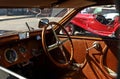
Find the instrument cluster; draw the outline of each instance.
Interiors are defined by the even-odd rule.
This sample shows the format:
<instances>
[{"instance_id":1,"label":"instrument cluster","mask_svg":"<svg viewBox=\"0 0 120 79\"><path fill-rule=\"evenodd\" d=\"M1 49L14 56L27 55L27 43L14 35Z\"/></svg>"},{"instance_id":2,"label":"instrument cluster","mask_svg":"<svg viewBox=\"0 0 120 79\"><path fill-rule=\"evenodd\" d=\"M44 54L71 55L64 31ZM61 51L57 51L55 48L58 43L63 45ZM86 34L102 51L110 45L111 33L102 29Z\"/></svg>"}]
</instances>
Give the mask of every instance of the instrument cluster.
<instances>
[{"instance_id":1,"label":"instrument cluster","mask_svg":"<svg viewBox=\"0 0 120 79\"><path fill-rule=\"evenodd\" d=\"M37 56L41 55L43 48L42 50L42 46L40 42L41 42L41 40L31 39L27 40L21 40L16 42L10 43L6 45L3 45L0 49L0 64L5 67L7 67L17 64L25 62L27 62L32 58L35 56Z\"/></svg>"}]
</instances>

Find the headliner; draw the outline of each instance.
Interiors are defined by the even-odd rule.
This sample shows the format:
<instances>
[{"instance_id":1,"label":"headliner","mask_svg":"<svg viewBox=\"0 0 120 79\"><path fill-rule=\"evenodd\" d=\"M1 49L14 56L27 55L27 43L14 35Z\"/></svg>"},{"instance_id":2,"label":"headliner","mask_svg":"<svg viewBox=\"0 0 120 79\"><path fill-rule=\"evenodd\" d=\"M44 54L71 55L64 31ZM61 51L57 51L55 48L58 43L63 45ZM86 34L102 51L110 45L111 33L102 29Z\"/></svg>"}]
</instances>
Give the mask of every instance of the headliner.
<instances>
[{"instance_id":1,"label":"headliner","mask_svg":"<svg viewBox=\"0 0 120 79\"><path fill-rule=\"evenodd\" d=\"M95 5L98 4L96 5L101 4L114 4L114 1L116 0L61 0L65 2L62 2L59 4L55 6L56 5L53 6L53 3L57 2L57 0L0 0L0 6L1 8L5 8L6 6L6 8L11 7L32 7L47 8L54 7L63 8L63 7L66 8L77 8L91 5Z\"/></svg>"}]
</instances>

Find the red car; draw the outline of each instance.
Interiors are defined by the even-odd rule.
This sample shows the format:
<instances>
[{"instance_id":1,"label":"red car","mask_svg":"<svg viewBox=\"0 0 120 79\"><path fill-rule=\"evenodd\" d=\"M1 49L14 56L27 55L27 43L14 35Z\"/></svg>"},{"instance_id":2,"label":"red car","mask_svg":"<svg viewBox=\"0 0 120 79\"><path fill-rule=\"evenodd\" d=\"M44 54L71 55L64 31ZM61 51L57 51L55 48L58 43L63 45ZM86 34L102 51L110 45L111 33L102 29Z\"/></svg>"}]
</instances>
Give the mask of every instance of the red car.
<instances>
[{"instance_id":1,"label":"red car","mask_svg":"<svg viewBox=\"0 0 120 79\"><path fill-rule=\"evenodd\" d=\"M69 34L73 35L71 34L75 34L76 30L79 31L80 34L81 30L82 29L83 29L93 33L96 34L103 36L113 37L117 36L118 37L120 36L119 33L120 27L119 29L120 24L118 20L120 18L117 16L113 19L115 20L110 19L106 19L105 16L101 15L93 14L82 14L80 13L78 14L71 20L69 25L66 26L66 28L69 33ZM83 30L82 31L83 33Z\"/></svg>"}]
</instances>

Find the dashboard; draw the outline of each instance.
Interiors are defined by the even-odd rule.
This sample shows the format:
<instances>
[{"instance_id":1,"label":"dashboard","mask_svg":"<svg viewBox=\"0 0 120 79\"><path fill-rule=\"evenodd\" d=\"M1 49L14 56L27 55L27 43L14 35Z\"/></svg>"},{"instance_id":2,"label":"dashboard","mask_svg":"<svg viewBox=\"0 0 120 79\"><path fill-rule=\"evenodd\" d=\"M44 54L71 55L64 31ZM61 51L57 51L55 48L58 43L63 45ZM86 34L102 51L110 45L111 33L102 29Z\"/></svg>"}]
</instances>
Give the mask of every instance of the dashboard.
<instances>
[{"instance_id":1,"label":"dashboard","mask_svg":"<svg viewBox=\"0 0 120 79\"><path fill-rule=\"evenodd\" d=\"M29 34L28 33L26 38L23 34L26 34L24 33L20 35L20 34L13 35L12 37L12 35L4 38L2 39L1 37L0 50L0 65L4 66L5 67L9 67L16 64L27 62L32 58L36 56L38 56L42 54L43 52L42 44L41 42L41 38L39 34L37 33L39 32L33 32Z\"/></svg>"}]
</instances>

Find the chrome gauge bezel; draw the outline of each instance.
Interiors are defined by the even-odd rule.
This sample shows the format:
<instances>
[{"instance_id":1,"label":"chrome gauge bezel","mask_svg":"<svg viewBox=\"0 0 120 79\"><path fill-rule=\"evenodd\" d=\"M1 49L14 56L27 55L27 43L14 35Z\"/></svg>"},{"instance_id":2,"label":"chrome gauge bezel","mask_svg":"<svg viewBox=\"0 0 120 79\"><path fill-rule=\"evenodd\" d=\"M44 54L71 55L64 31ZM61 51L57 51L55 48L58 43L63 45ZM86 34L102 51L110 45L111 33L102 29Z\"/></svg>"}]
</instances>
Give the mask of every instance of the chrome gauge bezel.
<instances>
[{"instance_id":1,"label":"chrome gauge bezel","mask_svg":"<svg viewBox=\"0 0 120 79\"><path fill-rule=\"evenodd\" d=\"M17 61L18 57L18 55L16 51L14 50L16 49L10 48L9 48L5 50L4 55L6 61L10 63L15 63L13 62ZM11 56L11 57L10 58L10 56Z\"/></svg>"}]
</instances>

